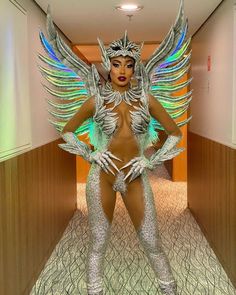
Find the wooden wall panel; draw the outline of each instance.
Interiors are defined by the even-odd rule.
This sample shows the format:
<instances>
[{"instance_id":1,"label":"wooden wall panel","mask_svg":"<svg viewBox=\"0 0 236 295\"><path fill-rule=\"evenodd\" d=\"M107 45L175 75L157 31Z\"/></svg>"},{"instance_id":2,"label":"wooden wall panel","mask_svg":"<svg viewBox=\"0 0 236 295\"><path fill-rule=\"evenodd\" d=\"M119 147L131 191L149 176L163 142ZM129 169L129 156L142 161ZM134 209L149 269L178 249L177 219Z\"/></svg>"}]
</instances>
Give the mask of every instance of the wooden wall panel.
<instances>
[{"instance_id":1,"label":"wooden wall panel","mask_svg":"<svg viewBox=\"0 0 236 295\"><path fill-rule=\"evenodd\" d=\"M0 295L9 295L28 294L31 289L41 270L61 236L76 208L76 165L75 156L65 152L58 148L58 141L55 141L9 160L0 163Z\"/></svg>"},{"instance_id":2,"label":"wooden wall panel","mask_svg":"<svg viewBox=\"0 0 236 295\"><path fill-rule=\"evenodd\" d=\"M188 135L188 205L217 256L233 283L236 287L236 196L236 150L195 134L190 132Z\"/></svg>"}]
</instances>

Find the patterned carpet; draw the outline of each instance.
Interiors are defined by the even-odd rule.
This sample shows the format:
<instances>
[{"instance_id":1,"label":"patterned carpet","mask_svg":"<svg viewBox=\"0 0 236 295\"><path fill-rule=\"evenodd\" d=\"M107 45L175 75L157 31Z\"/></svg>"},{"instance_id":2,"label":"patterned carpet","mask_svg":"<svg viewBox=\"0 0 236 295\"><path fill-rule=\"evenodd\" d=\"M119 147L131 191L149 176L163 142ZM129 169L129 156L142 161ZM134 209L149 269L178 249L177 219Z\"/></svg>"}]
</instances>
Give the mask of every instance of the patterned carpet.
<instances>
[{"instance_id":1,"label":"patterned carpet","mask_svg":"<svg viewBox=\"0 0 236 295\"><path fill-rule=\"evenodd\" d=\"M164 247L169 259L178 284L178 294L185 295L235 295L236 291L230 282L191 214L186 207L186 183L171 183L164 167L160 167L149 176L156 197L155 199L159 221L159 227ZM122 197L118 195L112 227L112 233L105 259L104 286L106 295L124 295L128 294L135 295L156 295L161 294L153 272L139 243L129 217L122 202ZM85 265L88 240L87 211L85 199L85 185L78 185L78 208L64 233L32 290L30 295L67 295L86 294L85 271Z\"/></svg>"}]
</instances>

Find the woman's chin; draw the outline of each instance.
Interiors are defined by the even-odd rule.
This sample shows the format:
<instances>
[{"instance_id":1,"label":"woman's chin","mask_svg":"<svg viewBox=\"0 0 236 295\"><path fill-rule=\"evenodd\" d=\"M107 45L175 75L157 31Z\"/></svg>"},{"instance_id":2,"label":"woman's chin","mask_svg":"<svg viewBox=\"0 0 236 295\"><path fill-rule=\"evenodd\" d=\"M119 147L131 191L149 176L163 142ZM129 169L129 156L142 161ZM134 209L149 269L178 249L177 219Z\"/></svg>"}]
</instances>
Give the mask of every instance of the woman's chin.
<instances>
[{"instance_id":1,"label":"woman's chin","mask_svg":"<svg viewBox=\"0 0 236 295\"><path fill-rule=\"evenodd\" d=\"M128 87L129 83L129 81L116 81L116 83L115 84L120 87Z\"/></svg>"}]
</instances>

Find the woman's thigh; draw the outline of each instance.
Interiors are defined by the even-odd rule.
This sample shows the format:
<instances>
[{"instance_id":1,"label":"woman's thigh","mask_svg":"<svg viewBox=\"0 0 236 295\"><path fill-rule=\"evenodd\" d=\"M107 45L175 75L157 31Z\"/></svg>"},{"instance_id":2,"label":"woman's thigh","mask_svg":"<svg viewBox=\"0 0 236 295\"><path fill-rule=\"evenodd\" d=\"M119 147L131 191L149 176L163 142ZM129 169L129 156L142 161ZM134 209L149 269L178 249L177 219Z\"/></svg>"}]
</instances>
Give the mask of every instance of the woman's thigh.
<instances>
[{"instance_id":1,"label":"woman's thigh","mask_svg":"<svg viewBox=\"0 0 236 295\"><path fill-rule=\"evenodd\" d=\"M145 208L144 201L144 191L143 189L141 177L138 177L130 183L128 184L127 185L125 194L122 195L124 203L131 219L132 223L133 223L135 228L138 229L144 217L144 212Z\"/></svg>"},{"instance_id":2,"label":"woman's thigh","mask_svg":"<svg viewBox=\"0 0 236 295\"><path fill-rule=\"evenodd\" d=\"M146 218L151 224L151 228L152 226L154 230L157 226L157 220L156 211L153 194L149 181L146 171L143 174L131 182L132 183L127 184L127 188L126 193L122 196L123 200L128 212L133 224L134 224L136 230L140 229L142 223Z\"/></svg>"},{"instance_id":3,"label":"woman's thigh","mask_svg":"<svg viewBox=\"0 0 236 295\"><path fill-rule=\"evenodd\" d=\"M99 222L99 217L102 213L106 218L110 223L112 222L115 205L116 199L116 194L112 188L112 184L111 184L109 176L104 172L101 169L98 165L93 165L89 173L86 186L86 195L88 210L89 217L91 220L94 216L95 222Z\"/></svg>"}]
</instances>

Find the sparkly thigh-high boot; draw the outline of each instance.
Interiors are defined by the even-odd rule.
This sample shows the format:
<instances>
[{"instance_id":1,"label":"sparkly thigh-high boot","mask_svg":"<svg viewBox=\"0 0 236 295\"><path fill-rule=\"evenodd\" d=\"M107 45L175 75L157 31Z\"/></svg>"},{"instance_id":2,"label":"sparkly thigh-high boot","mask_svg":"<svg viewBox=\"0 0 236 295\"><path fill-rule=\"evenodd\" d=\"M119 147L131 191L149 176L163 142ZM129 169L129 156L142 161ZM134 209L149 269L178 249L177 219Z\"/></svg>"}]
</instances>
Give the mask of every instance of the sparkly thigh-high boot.
<instances>
[{"instance_id":1,"label":"sparkly thigh-high boot","mask_svg":"<svg viewBox=\"0 0 236 295\"><path fill-rule=\"evenodd\" d=\"M100 173L100 167L94 164L93 164L90 171L87 181L86 190L86 197L88 209L88 215L90 235L90 239L87 260L87 289L88 295L103 295L103 289L102 285L103 277L103 268L104 258L110 234L110 230L111 226L103 210L101 201L100 180L99 181Z\"/></svg>"},{"instance_id":2,"label":"sparkly thigh-high boot","mask_svg":"<svg viewBox=\"0 0 236 295\"><path fill-rule=\"evenodd\" d=\"M153 195L152 191L146 172L144 172L142 176L142 180L144 195L144 217L140 226L137 231L138 236L147 256L152 267L157 277L162 294L169 295L177 295L177 285L172 272L168 258L163 250L161 240L158 229L157 218Z\"/></svg>"}]
</instances>

